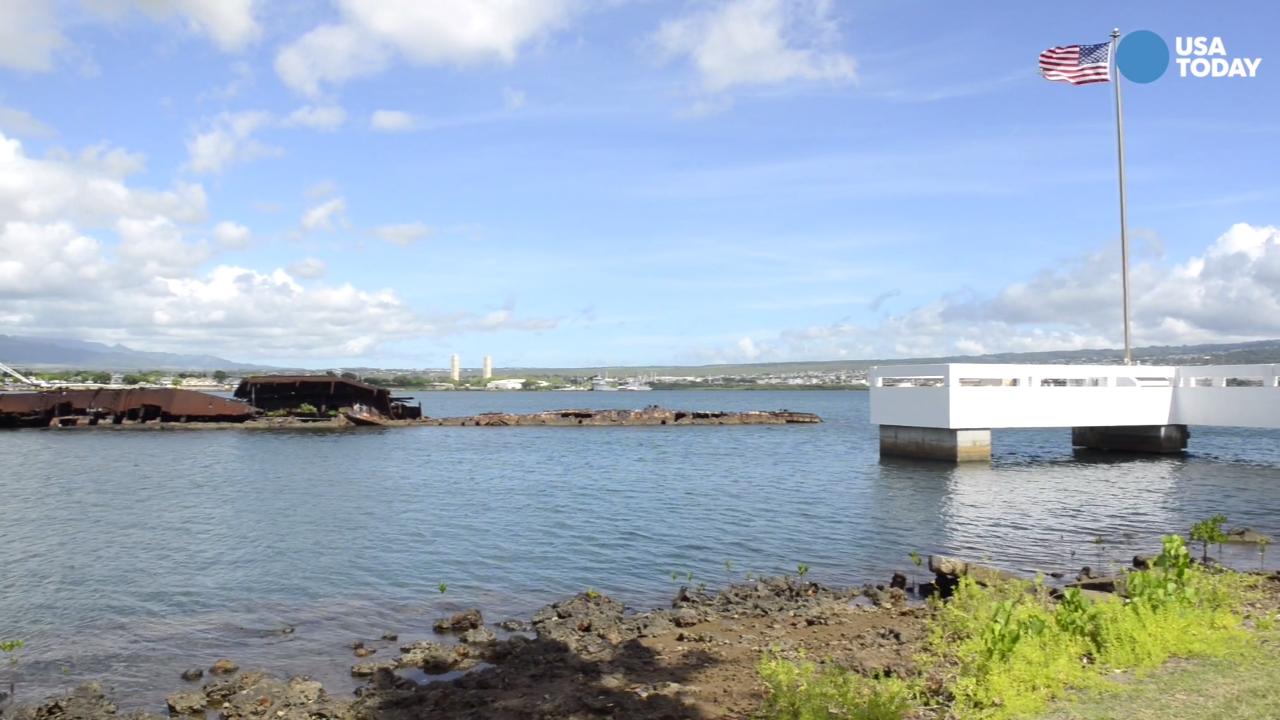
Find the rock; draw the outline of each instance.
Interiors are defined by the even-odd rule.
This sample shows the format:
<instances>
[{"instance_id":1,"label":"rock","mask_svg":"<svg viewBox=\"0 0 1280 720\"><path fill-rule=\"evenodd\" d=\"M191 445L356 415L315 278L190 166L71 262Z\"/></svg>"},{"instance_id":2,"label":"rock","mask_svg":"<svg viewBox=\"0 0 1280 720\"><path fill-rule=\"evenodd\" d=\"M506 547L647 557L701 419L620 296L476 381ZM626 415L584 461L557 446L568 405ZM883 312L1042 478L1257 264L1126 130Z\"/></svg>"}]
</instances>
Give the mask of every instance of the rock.
<instances>
[{"instance_id":1,"label":"rock","mask_svg":"<svg viewBox=\"0 0 1280 720\"><path fill-rule=\"evenodd\" d=\"M462 632L480 627L484 624L481 612L477 609L470 609L447 618L438 619L433 626L434 631L438 633Z\"/></svg>"},{"instance_id":2,"label":"rock","mask_svg":"<svg viewBox=\"0 0 1280 720\"><path fill-rule=\"evenodd\" d=\"M702 620L697 611L690 608L679 608L672 612L671 620L674 625L681 628L690 627L699 623Z\"/></svg>"},{"instance_id":3,"label":"rock","mask_svg":"<svg viewBox=\"0 0 1280 720\"><path fill-rule=\"evenodd\" d=\"M928 556L928 566L931 571L938 575L953 577L960 577L966 575L967 565L965 561L947 556L935 555Z\"/></svg>"},{"instance_id":4,"label":"rock","mask_svg":"<svg viewBox=\"0 0 1280 720\"><path fill-rule=\"evenodd\" d=\"M1006 571L975 564L969 563L966 569L966 575L974 580L980 585L989 586L1011 581L1018 580L1018 576Z\"/></svg>"},{"instance_id":5,"label":"rock","mask_svg":"<svg viewBox=\"0 0 1280 720\"><path fill-rule=\"evenodd\" d=\"M230 660L223 658L214 662L209 669L209 672L214 675L227 675L235 673L239 670L239 665Z\"/></svg>"},{"instance_id":6,"label":"rock","mask_svg":"<svg viewBox=\"0 0 1280 720\"><path fill-rule=\"evenodd\" d=\"M372 676L380 670L384 669L390 671L394 670L397 666L397 662L388 660L382 661L363 663L357 664L352 666L350 672L353 677L368 677Z\"/></svg>"},{"instance_id":7,"label":"rock","mask_svg":"<svg viewBox=\"0 0 1280 720\"><path fill-rule=\"evenodd\" d=\"M353 654L357 657L362 658L370 656L376 653L376 649L361 646L353 650Z\"/></svg>"},{"instance_id":8,"label":"rock","mask_svg":"<svg viewBox=\"0 0 1280 720\"><path fill-rule=\"evenodd\" d=\"M285 626L280 631L282 635L290 635L295 633L295 627L291 626Z\"/></svg>"},{"instance_id":9,"label":"rock","mask_svg":"<svg viewBox=\"0 0 1280 720\"><path fill-rule=\"evenodd\" d=\"M203 677L204 673L203 669L199 668L190 668L181 672L181 679L188 681L194 681L199 680Z\"/></svg>"},{"instance_id":10,"label":"rock","mask_svg":"<svg viewBox=\"0 0 1280 720\"><path fill-rule=\"evenodd\" d=\"M391 632L386 632L381 635L381 639L385 641L394 642L398 640L398 634Z\"/></svg>"},{"instance_id":11,"label":"rock","mask_svg":"<svg viewBox=\"0 0 1280 720\"><path fill-rule=\"evenodd\" d=\"M1154 557L1137 554L1132 558L1132 567L1139 570L1147 570L1154 566Z\"/></svg>"},{"instance_id":12,"label":"rock","mask_svg":"<svg viewBox=\"0 0 1280 720\"><path fill-rule=\"evenodd\" d=\"M359 650L365 646L364 640L353 640L349 645L350 648L354 650Z\"/></svg>"},{"instance_id":13,"label":"rock","mask_svg":"<svg viewBox=\"0 0 1280 720\"><path fill-rule=\"evenodd\" d=\"M1086 580L1095 577L1094 573L1091 567L1087 566L1083 566L1076 576L1076 580L1077 582Z\"/></svg>"},{"instance_id":14,"label":"rock","mask_svg":"<svg viewBox=\"0 0 1280 720\"><path fill-rule=\"evenodd\" d=\"M1258 544L1262 543L1271 544L1271 539L1267 536L1247 528L1237 528L1226 533L1228 543L1234 543Z\"/></svg>"},{"instance_id":15,"label":"rock","mask_svg":"<svg viewBox=\"0 0 1280 720\"><path fill-rule=\"evenodd\" d=\"M409 645L400 647L402 654L392 665L393 667L408 668L418 668L430 674L438 674L447 672L455 667L461 659L455 650L431 641L420 641Z\"/></svg>"},{"instance_id":16,"label":"rock","mask_svg":"<svg viewBox=\"0 0 1280 720\"><path fill-rule=\"evenodd\" d=\"M170 713L184 715L202 714L207 704L207 697L201 692L179 692L168 696L166 702Z\"/></svg>"},{"instance_id":17,"label":"rock","mask_svg":"<svg viewBox=\"0 0 1280 720\"><path fill-rule=\"evenodd\" d=\"M325 692L320 682L306 678L292 678L289 682L283 700L286 705L301 706L317 703L325 697Z\"/></svg>"},{"instance_id":18,"label":"rock","mask_svg":"<svg viewBox=\"0 0 1280 720\"><path fill-rule=\"evenodd\" d=\"M1090 590L1095 592L1108 593L1123 592L1125 587L1125 578L1120 576L1114 577L1092 577L1066 584L1066 587L1072 587L1083 590Z\"/></svg>"},{"instance_id":19,"label":"rock","mask_svg":"<svg viewBox=\"0 0 1280 720\"><path fill-rule=\"evenodd\" d=\"M460 636L460 642L467 644L483 644L492 642L497 639L496 634L487 628L482 626L482 627L472 629L465 632Z\"/></svg>"},{"instance_id":20,"label":"rock","mask_svg":"<svg viewBox=\"0 0 1280 720\"><path fill-rule=\"evenodd\" d=\"M529 627L528 623L518 619L508 619L498 623L498 627L503 630L510 632L518 632L527 630Z\"/></svg>"},{"instance_id":21,"label":"rock","mask_svg":"<svg viewBox=\"0 0 1280 720\"><path fill-rule=\"evenodd\" d=\"M899 572L895 572L892 577L890 584L890 588L895 588L905 590L908 584L908 579L906 575Z\"/></svg>"}]
</instances>

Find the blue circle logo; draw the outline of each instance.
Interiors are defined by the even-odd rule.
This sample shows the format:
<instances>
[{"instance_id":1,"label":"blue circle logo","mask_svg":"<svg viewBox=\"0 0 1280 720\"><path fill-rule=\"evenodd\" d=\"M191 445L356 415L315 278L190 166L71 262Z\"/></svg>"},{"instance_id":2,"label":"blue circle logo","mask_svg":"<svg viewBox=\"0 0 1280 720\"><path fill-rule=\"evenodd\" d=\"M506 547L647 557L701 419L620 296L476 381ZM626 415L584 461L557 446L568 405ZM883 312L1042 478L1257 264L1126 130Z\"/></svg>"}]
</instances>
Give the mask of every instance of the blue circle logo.
<instances>
[{"instance_id":1,"label":"blue circle logo","mask_svg":"<svg viewBox=\"0 0 1280 720\"><path fill-rule=\"evenodd\" d=\"M1136 83L1149 83L1161 77L1168 67L1170 58L1168 45L1160 36L1151 31L1142 30L1126 34L1118 43L1116 62L1119 71L1129 80Z\"/></svg>"}]
</instances>

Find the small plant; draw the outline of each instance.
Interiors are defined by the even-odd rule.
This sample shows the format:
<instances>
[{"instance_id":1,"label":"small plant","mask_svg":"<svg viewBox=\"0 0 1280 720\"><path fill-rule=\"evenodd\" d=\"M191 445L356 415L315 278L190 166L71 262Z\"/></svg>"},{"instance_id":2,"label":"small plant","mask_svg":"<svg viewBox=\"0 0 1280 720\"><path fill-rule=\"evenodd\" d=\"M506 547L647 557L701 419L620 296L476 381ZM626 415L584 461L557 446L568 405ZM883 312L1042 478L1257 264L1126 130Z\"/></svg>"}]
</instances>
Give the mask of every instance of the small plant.
<instances>
[{"instance_id":1,"label":"small plant","mask_svg":"<svg viewBox=\"0 0 1280 720\"><path fill-rule=\"evenodd\" d=\"M784 720L901 720L914 705L911 686L897 677L868 678L837 666L821 666L804 659L793 661L766 654L757 668L768 689L763 708L763 717Z\"/></svg>"},{"instance_id":2,"label":"small plant","mask_svg":"<svg viewBox=\"0 0 1280 720\"><path fill-rule=\"evenodd\" d=\"M1097 552L1097 559L1098 571L1102 573L1104 562L1105 539L1100 535L1094 538L1093 542L1095 545Z\"/></svg>"},{"instance_id":3,"label":"small plant","mask_svg":"<svg viewBox=\"0 0 1280 720\"><path fill-rule=\"evenodd\" d=\"M1226 540L1226 536L1222 528L1228 519L1223 515L1219 514L1193 524L1190 533L1191 540L1200 542L1202 546L1202 562L1207 563L1208 559L1208 548L1211 543L1220 545Z\"/></svg>"},{"instance_id":4,"label":"small plant","mask_svg":"<svg viewBox=\"0 0 1280 720\"><path fill-rule=\"evenodd\" d=\"M922 567L923 563L923 558L917 551L911 551L908 555L915 567L918 568ZM911 574L912 586L919 591L919 587L914 570Z\"/></svg>"},{"instance_id":5,"label":"small plant","mask_svg":"<svg viewBox=\"0 0 1280 720\"><path fill-rule=\"evenodd\" d=\"M672 581L677 581L679 577L679 573L676 571L671 571L670 576Z\"/></svg>"},{"instance_id":6,"label":"small plant","mask_svg":"<svg viewBox=\"0 0 1280 720\"><path fill-rule=\"evenodd\" d=\"M808 573L810 569L808 565L800 562L797 566L797 575L802 582Z\"/></svg>"},{"instance_id":7,"label":"small plant","mask_svg":"<svg viewBox=\"0 0 1280 720\"><path fill-rule=\"evenodd\" d=\"M724 564L725 570L727 575L731 575L733 571L733 560L725 559Z\"/></svg>"},{"instance_id":8,"label":"small plant","mask_svg":"<svg viewBox=\"0 0 1280 720\"><path fill-rule=\"evenodd\" d=\"M309 415L313 416L318 414L318 409L312 404L304 402L298 406L297 410L300 415Z\"/></svg>"},{"instance_id":9,"label":"small plant","mask_svg":"<svg viewBox=\"0 0 1280 720\"><path fill-rule=\"evenodd\" d=\"M584 594L589 600L593 601L597 600L601 597L601 593L593 588L588 588Z\"/></svg>"},{"instance_id":10,"label":"small plant","mask_svg":"<svg viewBox=\"0 0 1280 720\"><path fill-rule=\"evenodd\" d=\"M440 582L437 587L440 594L444 594L447 590L448 586L445 582Z\"/></svg>"},{"instance_id":11,"label":"small plant","mask_svg":"<svg viewBox=\"0 0 1280 720\"><path fill-rule=\"evenodd\" d=\"M25 645L25 641L18 639L0 641L0 651L8 656L8 660L11 670L11 676L9 686L9 697L13 699L15 692L15 683L12 671L17 668L19 657L19 652Z\"/></svg>"},{"instance_id":12,"label":"small plant","mask_svg":"<svg viewBox=\"0 0 1280 720\"><path fill-rule=\"evenodd\" d=\"M686 581L691 583L694 577L694 574L691 570L686 573Z\"/></svg>"}]
</instances>

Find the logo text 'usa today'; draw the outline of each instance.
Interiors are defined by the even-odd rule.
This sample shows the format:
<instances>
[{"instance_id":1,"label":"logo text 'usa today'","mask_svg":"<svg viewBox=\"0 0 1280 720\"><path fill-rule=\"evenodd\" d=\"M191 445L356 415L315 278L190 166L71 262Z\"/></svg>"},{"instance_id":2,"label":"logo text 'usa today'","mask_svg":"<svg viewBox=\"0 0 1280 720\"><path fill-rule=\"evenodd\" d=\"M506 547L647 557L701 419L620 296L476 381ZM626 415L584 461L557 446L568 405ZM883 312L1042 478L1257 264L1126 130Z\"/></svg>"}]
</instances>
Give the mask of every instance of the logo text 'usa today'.
<instances>
[{"instance_id":1,"label":"logo text 'usa today'","mask_svg":"<svg viewBox=\"0 0 1280 720\"><path fill-rule=\"evenodd\" d=\"M1252 78L1257 76L1262 61L1262 57L1230 56L1225 40L1219 36L1175 36L1174 41L1175 56L1171 57L1180 78ZM1127 34L1121 39L1116 51L1116 65L1127 80L1138 83L1149 83L1163 76L1168 68L1171 60L1170 48L1163 38L1152 31L1141 30Z\"/></svg>"}]
</instances>

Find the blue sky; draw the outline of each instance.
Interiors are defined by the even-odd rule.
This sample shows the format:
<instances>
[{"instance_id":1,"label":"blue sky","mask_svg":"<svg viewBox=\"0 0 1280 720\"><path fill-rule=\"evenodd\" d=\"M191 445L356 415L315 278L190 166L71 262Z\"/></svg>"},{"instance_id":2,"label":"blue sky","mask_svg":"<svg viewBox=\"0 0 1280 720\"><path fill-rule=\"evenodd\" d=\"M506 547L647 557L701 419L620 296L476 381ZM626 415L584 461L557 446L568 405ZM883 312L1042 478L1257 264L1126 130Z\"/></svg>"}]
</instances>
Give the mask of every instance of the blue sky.
<instances>
[{"instance_id":1,"label":"blue sky","mask_svg":"<svg viewBox=\"0 0 1280 720\"><path fill-rule=\"evenodd\" d=\"M576 366L861 358L1115 345L1119 340L1118 239L1112 85L1074 87L1038 78L1035 56L1048 46L1105 41L1111 28L1222 37L1230 56L1262 57L1257 78L1163 78L1147 85L1124 83L1137 340L1145 345L1280 337L1279 86L1278 9L1159 3L1112 4L841 2L814 0L432 2L189 0L6 3L0 16L0 333L72 337L290 365L440 367L457 351L471 367L486 353L503 365Z\"/></svg>"}]
</instances>

